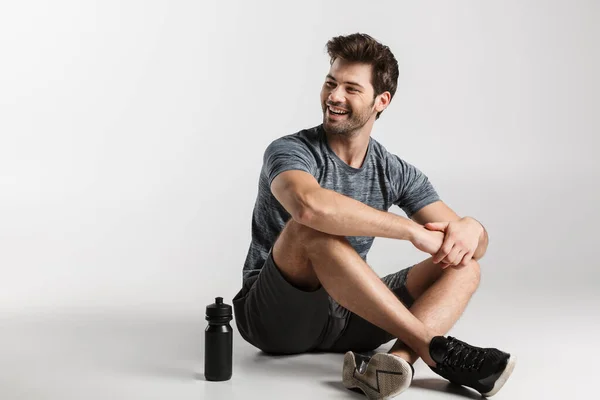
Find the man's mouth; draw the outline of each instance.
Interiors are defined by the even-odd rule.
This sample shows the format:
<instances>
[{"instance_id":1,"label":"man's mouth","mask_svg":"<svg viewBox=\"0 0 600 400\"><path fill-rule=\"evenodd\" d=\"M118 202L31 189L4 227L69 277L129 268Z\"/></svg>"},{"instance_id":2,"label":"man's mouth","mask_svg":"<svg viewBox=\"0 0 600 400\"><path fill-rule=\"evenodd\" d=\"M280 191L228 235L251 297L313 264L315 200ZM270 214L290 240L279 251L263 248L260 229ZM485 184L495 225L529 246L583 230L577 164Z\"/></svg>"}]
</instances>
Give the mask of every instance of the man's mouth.
<instances>
[{"instance_id":1,"label":"man's mouth","mask_svg":"<svg viewBox=\"0 0 600 400\"><path fill-rule=\"evenodd\" d=\"M327 106L327 110L329 115L334 118L340 118L350 113L349 111L341 108L329 106Z\"/></svg>"}]
</instances>

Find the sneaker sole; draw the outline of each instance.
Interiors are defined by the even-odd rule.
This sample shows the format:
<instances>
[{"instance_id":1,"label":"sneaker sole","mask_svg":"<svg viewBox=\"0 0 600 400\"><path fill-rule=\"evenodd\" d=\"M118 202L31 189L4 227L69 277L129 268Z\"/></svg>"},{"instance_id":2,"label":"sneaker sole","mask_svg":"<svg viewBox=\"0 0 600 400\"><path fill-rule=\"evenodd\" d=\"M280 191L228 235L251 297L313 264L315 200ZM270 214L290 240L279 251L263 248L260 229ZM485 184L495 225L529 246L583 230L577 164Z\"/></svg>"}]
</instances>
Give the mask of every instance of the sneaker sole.
<instances>
[{"instance_id":1,"label":"sneaker sole","mask_svg":"<svg viewBox=\"0 0 600 400\"><path fill-rule=\"evenodd\" d=\"M343 365L343 383L346 388L351 389L360 389L366 396L370 400L375 400L388 399L397 395L405 390L410 386L412 379L412 370L410 364L401 358L385 353L377 353L370 359L364 374L359 373L356 367L356 361L353 352L350 351L345 354Z\"/></svg>"},{"instance_id":2,"label":"sneaker sole","mask_svg":"<svg viewBox=\"0 0 600 400\"><path fill-rule=\"evenodd\" d=\"M496 381L492 390L486 393L481 394L486 397L490 397L494 395L501 389L512 373L516 363L516 356L511 355L508 360L506 368L500 376Z\"/></svg>"}]
</instances>

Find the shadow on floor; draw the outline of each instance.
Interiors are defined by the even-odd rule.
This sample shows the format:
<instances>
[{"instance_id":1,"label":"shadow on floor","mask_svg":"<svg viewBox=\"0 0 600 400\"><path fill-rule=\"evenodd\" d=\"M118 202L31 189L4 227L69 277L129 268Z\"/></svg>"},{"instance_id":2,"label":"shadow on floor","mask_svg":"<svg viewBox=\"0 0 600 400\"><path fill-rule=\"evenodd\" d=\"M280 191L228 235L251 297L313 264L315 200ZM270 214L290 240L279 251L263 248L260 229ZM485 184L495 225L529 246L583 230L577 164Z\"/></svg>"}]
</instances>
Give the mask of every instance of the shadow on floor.
<instances>
[{"instance_id":1,"label":"shadow on floor","mask_svg":"<svg viewBox=\"0 0 600 400\"><path fill-rule=\"evenodd\" d=\"M342 360L343 356L338 354L330 353L308 353L292 355L273 355L262 352L257 352L251 355L245 355L238 360L243 367L244 371L251 371L263 374L266 373L277 375L286 375L316 377L341 377Z\"/></svg>"},{"instance_id":2,"label":"shadow on floor","mask_svg":"<svg viewBox=\"0 0 600 400\"><path fill-rule=\"evenodd\" d=\"M330 388L333 388L340 391L341 392L347 393L352 398L361 399L365 400L365 396L361 391L357 389L353 390L350 390L345 387L341 381L322 381L321 383L326 386Z\"/></svg>"},{"instance_id":3,"label":"shadow on floor","mask_svg":"<svg viewBox=\"0 0 600 400\"><path fill-rule=\"evenodd\" d=\"M445 380L441 379L430 378L428 379L414 379L409 389L425 390L429 390L449 394L467 399L482 399L481 395L475 392L461 386L453 384ZM321 383L326 386L348 394L351 398L362 399L366 398L365 397L361 390L347 390L341 381L322 381Z\"/></svg>"},{"instance_id":4,"label":"shadow on floor","mask_svg":"<svg viewBox=\"0 0 600 400\"><path fill-rule=\"evenodd\" d=\"M447 393L456 395L464 398L477 399L482 399L482 396L478 393L466 388L462 386L451 383L446 380L442 379L430 378L424 379L414 379L411 384L410 388L415 388L428 390Z\"/></svg>"}]
</instances>

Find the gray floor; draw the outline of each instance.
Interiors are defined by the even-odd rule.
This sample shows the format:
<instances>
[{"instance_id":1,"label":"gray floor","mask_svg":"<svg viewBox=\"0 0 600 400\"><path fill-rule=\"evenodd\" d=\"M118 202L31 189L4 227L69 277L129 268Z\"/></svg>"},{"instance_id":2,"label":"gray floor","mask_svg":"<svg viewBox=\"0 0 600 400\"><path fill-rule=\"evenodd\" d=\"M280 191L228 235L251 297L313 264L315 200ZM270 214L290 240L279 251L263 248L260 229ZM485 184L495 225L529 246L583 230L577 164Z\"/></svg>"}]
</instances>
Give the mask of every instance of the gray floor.
<instances>
[{"instance_id":1,"label":"gray floor","mask_svg":"<svg viewBox=\"0 0 600 400\"><path fill-rule=\"evenodd\" d=\"M236 331L234 339L234 373L231 381L219 383L205 381L203 377L204 318L200 315L150 314L133 311L116 313L84 311L5 316L1 319L0 340L0 398L4 400L31 399L234 399L264 398L281 399L331 398L360 399L364 396L345 390L341 384L341 354L317 354L283 357L266 356L243 341ZM593 398L594 365L600 354L595 341L600 335L598 324L599 296L591 292L535 293L525 298L511 298L510 294L481 289L473 299L466 313L451 333L476 345L493 345L518 355L518 363L513 375L496 399L536 399ZM475 393L463 388L451 386L431 372L422 362L417 362L414 383L399 399L428 399L477 398Z\"/></svg>"}]
</instances>

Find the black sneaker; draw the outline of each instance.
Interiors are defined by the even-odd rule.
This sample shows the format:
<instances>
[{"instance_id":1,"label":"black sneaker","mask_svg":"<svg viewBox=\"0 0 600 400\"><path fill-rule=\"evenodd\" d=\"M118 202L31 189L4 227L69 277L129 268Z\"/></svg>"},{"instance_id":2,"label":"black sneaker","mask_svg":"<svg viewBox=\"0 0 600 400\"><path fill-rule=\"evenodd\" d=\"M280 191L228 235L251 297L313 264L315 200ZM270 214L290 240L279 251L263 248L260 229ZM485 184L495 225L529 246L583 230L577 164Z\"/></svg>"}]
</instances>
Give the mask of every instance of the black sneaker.
<instances>
[{"instance_id":1,"label":"black sneaker","mask_svg":"<svg viewBox=\"0 0 600 400\"><path fill-rule=\"evenodd\" d=\"M481 348L473 346L452 337L435 336L432 340L429 347L430 356L437 364L432 370L441 376L456 384L467 386L476 390L484 396L490 397L497 393L502 387L512 372L516 361L515 357L494 348Z\"/></svg>"},{"instance_id":2,"label":"black sneaker","mask_svg":"<svg viewBox=\"0 0 600 400\"><path fill-rule=\"evenodd\" d=\"M399 357L392 354L382 353L377 353L371 357L349 351L345 354L342 373L344 386L351 390L363 392L369 400L378 400L389 399L399 394L405 390L410 386L414 374L414 370L411 364Z\"/></svg>"}]
</instances>

